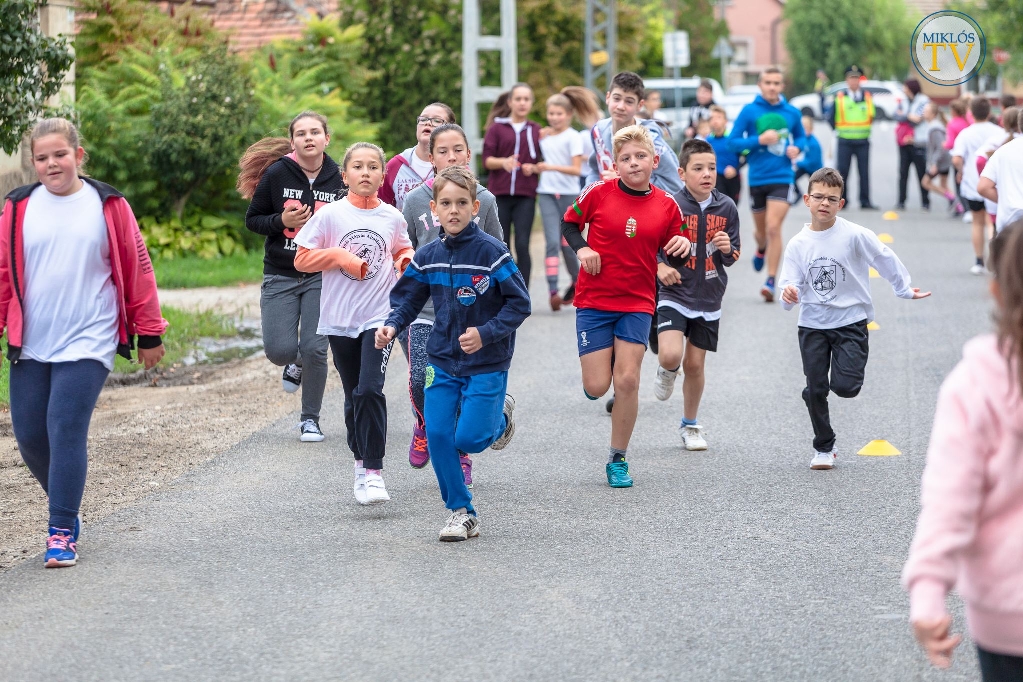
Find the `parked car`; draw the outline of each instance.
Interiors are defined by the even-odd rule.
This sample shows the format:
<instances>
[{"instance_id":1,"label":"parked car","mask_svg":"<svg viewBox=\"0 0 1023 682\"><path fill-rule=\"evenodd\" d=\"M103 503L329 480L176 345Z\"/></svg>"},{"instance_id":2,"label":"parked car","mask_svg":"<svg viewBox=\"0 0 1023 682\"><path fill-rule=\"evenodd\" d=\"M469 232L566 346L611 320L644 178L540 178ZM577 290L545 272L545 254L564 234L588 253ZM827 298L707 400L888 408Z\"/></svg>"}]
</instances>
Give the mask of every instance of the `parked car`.
<instances>
[{"instance_id":1,"label":"parked car","mask_svg":"<svg viewBox=\"0 0 1023 682\"><path fill-rule=\"evenodd\" d=\"M878 120L890 119L894 117L895 112L901 103L907 99L900 83L896 81L883 81L867 80L862 82L861 86L872 95ZM815 118L823 119L820 98L815 92L791 98L788 102L798 109L808 107L813 110ZM835 97L838 92L846 87L844 81L827 86L824 92L826 108L832 106Z\"/></svg>"},{"instance_id":2,"label":"parked car","mask_svg":"<svg viewBox=\"0 0 1023 682\"><path fill-rule=\"evenodd\" d=\"M737 85L729 87L721 101L719 103L726 111L729 121L734 121L743 107L752 102L760 94L760 89L758 85Z\"/></svg>"},{"instance_id":3,"label":"parked car","mask_svg":"<svg viewBox=\"0 0 1023 682\"><path fill-rule=\"evenodd\" d=\"M702 78L696 77L674 79L670 78L653 78L644 80L644 84L647 91L657 90L660 94L662 101L662 108L656 112L655 117L669 125L673 138L679 139L689 124L689 108L697 104L696 91ZM715 79L709 79L712 85L712 90L715 102L719 102L726 96L720 84Z\"/></svg>"}]
</instances>

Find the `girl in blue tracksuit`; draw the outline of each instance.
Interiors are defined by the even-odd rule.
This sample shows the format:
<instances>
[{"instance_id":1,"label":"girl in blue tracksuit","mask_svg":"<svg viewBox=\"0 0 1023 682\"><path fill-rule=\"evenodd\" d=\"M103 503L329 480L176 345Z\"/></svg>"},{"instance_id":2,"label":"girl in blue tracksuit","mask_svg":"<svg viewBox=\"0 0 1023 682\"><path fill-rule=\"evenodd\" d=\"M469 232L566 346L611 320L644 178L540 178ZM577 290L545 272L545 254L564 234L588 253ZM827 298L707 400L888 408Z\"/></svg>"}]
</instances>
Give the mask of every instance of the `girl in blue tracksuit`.
<instances>
[{"instance_id":1,"label":"girl in blue tracksuit","mask_svg":"<svg viewBox=\"0 0 1023 682\"><path fill-rule=\"evenodd\" d=\"M460 464L460 452L473 453L506 447L514 432L514 399L506 393L508 372L514 349L515 331L530 314L530 301L525 282L504 244L480 230L472 220L479 209L476 178L463 166L451 166L439 172L434 182L431 210L440 222L442 236L420 248L391 293L392 312L376 336L376 347L383 348L415 319L431 295L437 317L426 347L430 363L426 368L425 421L430 453L443 501L451 514L440 534L440 541L462 541L479 535L479 526Z\"/></svg>"}]
</instances>

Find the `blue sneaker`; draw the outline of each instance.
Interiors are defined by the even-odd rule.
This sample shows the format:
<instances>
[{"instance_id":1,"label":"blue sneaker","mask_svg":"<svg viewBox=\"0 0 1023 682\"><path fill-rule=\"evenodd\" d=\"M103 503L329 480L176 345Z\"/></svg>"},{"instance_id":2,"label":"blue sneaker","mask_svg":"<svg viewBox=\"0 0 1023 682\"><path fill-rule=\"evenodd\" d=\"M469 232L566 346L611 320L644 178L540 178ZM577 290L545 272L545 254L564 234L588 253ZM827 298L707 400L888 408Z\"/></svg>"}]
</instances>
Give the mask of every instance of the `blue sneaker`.
<instances>
[{"instance_id":1,"label":"blue sneaker","mask_svg":"<svg viewBox=\"0 0 1023 682\"><path fill-rule=\"evenodd\" d=\"M760 288L760 293L767 303L772 303L775 299L775 286L769 282L765 282L765 284Z\"/></svg>"},{"instance_id":2,"label":"blue sneaker","mask_svg":"<svg viewBox=\"0 0 1023 682\"><path fill-rule=\"evenodd\" d=\"M765 252L762 250L757 250L754 255L752 261L754 269L757 272L761 271L764 265L765 261Z\"/></svg>"},{"instance_id":3,"label":"blue sneaker","mask_svg":"<svg viewBox=\"0 0 1023 682\"><path fill-rule=\"evenodd\" d=\"M611 462L606 464L606 473L609 486L613 488L624 488L633 486L633 481L629 474L629 467L625 460L620 462Z\"/></svg>"},{"instance_id":4,"label":"blue sneaker","mask_svg":"<svg viewBox=\"0 0 1023 682\"><path fill-rule=\"evenodd\" d=\"M77 543L80 535L81 529L81 516L79 513L76 517L75 523L72 535L73 542Z\"/></svg>"},{"instance_id":5,"label":"blue sneaker","mask_svg":"<svg viewBox=\"0 0 1023 682\"><path fill-rule=\"evenodd\" d=\"M50 527L46 553L44 559L45 568L72 566L76 564L77 558L76 543L70 530Z\"/></svg>"}]
</instances>

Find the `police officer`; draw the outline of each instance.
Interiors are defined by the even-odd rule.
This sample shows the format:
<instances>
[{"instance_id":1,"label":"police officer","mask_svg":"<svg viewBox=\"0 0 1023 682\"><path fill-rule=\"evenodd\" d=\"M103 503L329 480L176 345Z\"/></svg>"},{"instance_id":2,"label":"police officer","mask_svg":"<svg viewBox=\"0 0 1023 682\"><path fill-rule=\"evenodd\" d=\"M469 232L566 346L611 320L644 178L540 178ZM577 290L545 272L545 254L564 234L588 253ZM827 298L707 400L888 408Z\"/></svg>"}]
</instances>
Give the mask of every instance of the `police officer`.
<instances>
[{"instance_id":1,"label":"police officer","mask_svg":"<svg viewBox=\"0 0 1023 682\"><path fill-rule=\"evenodd\" d=\"M848 187L852 157L856 155L859 187L859 200L861 209L877 209L870 201L869 182L869 159L871 126L875 116L875 108L870 93L861 87L862 72L857 65L852 65L845 70L846 88L838 92L830 111L830 122L838 139L837 162L838 169L845 183L843 198Z\"/></svg>"}]
</instances>

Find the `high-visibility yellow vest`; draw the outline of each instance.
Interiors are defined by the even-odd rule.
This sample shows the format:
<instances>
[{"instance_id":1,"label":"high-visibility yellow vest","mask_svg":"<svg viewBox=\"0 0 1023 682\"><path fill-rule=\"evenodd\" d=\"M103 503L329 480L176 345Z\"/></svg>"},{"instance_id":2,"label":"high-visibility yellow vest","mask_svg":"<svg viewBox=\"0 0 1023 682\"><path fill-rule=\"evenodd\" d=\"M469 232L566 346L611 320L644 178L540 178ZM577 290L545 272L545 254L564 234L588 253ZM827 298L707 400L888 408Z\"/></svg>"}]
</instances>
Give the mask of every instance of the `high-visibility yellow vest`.
<instances>
[{"instance_id":1,"label":"high-visibility yellow vest","mask_svg":"<svg viewBox=\"0 0 1023 682\"><path fill-rule=\"evenodd\" d=\"M839 138L856 140L869 138L871 127L875 114L875 110L870 92L864 91L863 101L857 102L847 96L844 90L837 94L835 102L835 128L836 134Z\"/></svg>"}]
</instances>

